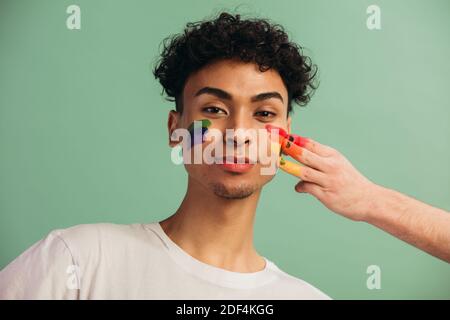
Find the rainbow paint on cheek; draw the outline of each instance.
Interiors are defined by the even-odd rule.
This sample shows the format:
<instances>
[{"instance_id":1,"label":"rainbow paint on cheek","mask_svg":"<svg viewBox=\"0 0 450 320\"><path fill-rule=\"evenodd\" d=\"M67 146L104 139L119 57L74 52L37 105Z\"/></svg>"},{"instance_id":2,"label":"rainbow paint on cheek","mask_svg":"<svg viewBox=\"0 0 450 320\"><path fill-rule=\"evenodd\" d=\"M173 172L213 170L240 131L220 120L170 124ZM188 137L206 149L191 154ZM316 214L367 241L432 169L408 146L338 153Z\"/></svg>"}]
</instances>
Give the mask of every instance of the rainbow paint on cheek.
<instances>
[{"instance_id":1,"label":"rainbow paint on cheek","mask_svg":"<svg viewBox=\"0 0 450 320\"><path fill-rule=\"evenodd\" d=\"M206 140L204 140L204 135L205 135L207 131L209 126L211 125L211 121L207 119L202 119L200 120L196 120L191 123L187 129L190 135L191 139L191 147L195 145L195 144L202 143ZM198 122L200 122L201 120L201 126L199 126ZM197 122L197 126L195 126L196 121Z\"/></svg>"}]
</instances>

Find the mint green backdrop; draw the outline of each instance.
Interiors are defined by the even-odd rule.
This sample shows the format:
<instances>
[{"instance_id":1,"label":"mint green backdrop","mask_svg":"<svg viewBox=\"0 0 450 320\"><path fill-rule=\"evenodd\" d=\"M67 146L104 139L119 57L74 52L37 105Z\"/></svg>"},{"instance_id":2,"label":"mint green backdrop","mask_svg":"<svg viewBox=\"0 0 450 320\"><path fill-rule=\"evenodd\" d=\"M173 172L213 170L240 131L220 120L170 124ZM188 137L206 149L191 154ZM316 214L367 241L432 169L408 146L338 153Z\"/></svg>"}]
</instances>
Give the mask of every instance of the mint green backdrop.
<instances>
[{"instance_id":1,"label":"mint green backdrop","mask_svg":"<svg viewBox=\"0 0 450 320\"><path fill-rule=\"evenodd\" d=\"M164 218L176 210L185 192L186 174L183 167L171 164L166 131L167 112L173 107L160 96L161 88L151 75L151 67L163 37L180 31L187 22L200 20L226 9L252 16L267 17L285 26L293 40L298 41L319 66L321 83L310 104L304 109L295 108L293 130L336 148L370 179L442 208L450 209L449 91L450 77L450 1L174 1L3 1L0 6L0 268L5 265L51 230L83 223L109 222L122 223L149 222ZM426 254L367 224L349 221L333 213L312 197L293 192L295 178L281 173L265 188L257 213L255 240L259 252L277 263L282 269L315 285L335 299L450 298L450 265ZM369 31L366 26L366 9L372 3L381 7L381 30ZM66 29L67 8L72 3L81 7L81 30ZM368 291L366 268L373 264L380 266L382 289Z\"/></svg>"}]
</instances>

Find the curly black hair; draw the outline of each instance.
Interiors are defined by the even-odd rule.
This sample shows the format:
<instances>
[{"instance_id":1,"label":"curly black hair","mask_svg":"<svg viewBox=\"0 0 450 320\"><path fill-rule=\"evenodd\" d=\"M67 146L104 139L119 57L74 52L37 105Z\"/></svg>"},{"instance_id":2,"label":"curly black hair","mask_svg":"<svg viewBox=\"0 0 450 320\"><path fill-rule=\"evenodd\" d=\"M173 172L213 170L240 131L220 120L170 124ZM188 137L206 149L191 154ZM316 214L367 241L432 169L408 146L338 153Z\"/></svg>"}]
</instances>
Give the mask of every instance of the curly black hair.
<instances>
[{"instance_id":1,"label":"curly black hair","mask_svg":"<svg viewBox=\"0 0 450 320\"><path fill-rule=\"evenodd\" d=\"M304 107L309 101L313 92L317 87L315 80L317 72L317 66L311 62L310 58L303 55L301 46L289 41L288 36L281 25L271 23L265 19L242 19L239 14L233 15L223 11L219 16L212 20L187 23L184 33L170 36L162 41L163 49L160 57L153 70L154 77L158 79L167 95L166 100L176 102L176 111L183 112L182 95L185 83L190 74L195 72L211 62L221 59L229 59L238 58L245 62L252 62L257 64L261 73L273 67L279 73L287 89L288 95L288 116L292 110L292 101Z\"/></svg>"}]
</instances>

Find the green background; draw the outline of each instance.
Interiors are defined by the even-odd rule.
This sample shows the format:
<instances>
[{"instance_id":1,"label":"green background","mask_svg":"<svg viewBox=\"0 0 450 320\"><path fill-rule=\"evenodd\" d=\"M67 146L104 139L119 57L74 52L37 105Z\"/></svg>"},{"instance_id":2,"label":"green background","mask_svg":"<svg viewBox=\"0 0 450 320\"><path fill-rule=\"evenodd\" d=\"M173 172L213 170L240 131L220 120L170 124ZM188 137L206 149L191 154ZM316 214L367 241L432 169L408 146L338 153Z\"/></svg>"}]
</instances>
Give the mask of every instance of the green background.
<instances>
[{"instance_id":1,"label":"green background","mask_svg":"<svg viewBox=\"0 0 450 320\"><path fill-rule=\"evenodd\" d=\"M319 66L321 84L307 108L294 107L293 131L337 148L369 179L444 209L450 209L449 91L450 77L450 5L449 1L189 1L0 1L0 268L52 230L83 223L110 222L121 223L150 222L165 218L176 210L186 190L185 168L171 164L166 128L167 113L173 106L160 95L161 87L151 74L151 67L159 51L159 43L170 34L180 32L186 23L210 17L224 9L250 16L266 17L284 25L292 39L298 42ZM352 222L333 213L312 197L294 193L295 177L279 174L265 189L257 212L255 239L257 250L284 270L313 284L335 299L450 298L450 266L365 223ZM366 28L366 7L375 3L381 7L382 30L372 32ZM81 30L67 30L66 9L71 3L81 6ZM368 290L366 268L372 264L381 266L381 290Z\"/></svg>"}]
</instances>

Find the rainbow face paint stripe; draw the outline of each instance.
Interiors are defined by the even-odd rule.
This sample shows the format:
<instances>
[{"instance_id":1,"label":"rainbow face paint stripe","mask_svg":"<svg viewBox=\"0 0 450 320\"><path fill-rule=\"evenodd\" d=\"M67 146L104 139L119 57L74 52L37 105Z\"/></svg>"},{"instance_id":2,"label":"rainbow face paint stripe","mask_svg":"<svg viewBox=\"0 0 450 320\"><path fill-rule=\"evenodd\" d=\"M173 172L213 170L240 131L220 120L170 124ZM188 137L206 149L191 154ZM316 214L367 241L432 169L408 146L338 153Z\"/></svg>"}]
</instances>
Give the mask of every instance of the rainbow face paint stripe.
<instances>
[{"instance_id":1,"label":"rainbow face paint stripe","mask_svg":"<svg viewBox=\"0 0 450 320\"><path fill-rule=\"evenodd\" d=\"M211 125L211 121L207 119L202 119L200 120L196 120L191 123L187 129L190 135L191 139L191 143L190 147L194 146L195 144L202 143L205 141L204 136L205 135L207 131L209 126Z\"/></svg>"}]
</instances>

